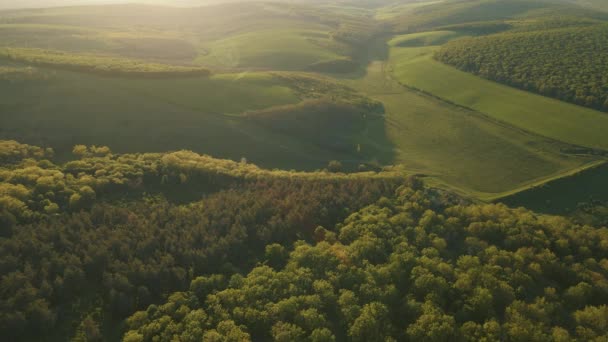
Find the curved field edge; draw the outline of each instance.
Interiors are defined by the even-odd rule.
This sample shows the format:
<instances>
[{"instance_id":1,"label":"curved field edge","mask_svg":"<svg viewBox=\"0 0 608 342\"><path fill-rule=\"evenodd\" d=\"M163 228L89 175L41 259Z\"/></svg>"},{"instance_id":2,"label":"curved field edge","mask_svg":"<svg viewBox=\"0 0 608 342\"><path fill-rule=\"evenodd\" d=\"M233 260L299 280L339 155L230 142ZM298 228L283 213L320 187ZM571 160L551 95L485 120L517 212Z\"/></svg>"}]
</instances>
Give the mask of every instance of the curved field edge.
<instances>
[{"instance_id":1,"label":"curved field edge","mask_svg":"<svg viewBox=\"0 0 608 342\"><path fill-rule=\"evenodd\" d=\"M394 77L401 83L424 91L461 106L469 108L516 127L553 139L571 144L600 149L608 149L608 140L605 135L608 130L608 115L603 113L502 85L459 70L434 60L433 55L438 46L398 47L396 42L402 42L407 35L397 37L390 41L390 63Z\"/></svg>"},{"instance_id":2,"label":"curved field edge","mask_svg":"<svg viewBox=\"0 0 608 342\"><path fill-rule=\"evenodd\" d=\"M385 134L394 147L394 161L404 165L412 172L426 176L427 182L455 190L468 197L483 199L492 198L537 181L578 168L592 161L593 157L562 153L562 149L569 149L570 145L549 139L512 126L467 108L450 103L426 93L414 90L397 82L391 74L388 63L381 54L372 58L363 77L358 74L342 78L341 81L385 105ZM440 34L433 37L413 36L417 42L423 44L443 39Z\"/></svg>"},{"instance_id":3,"label":"curved field edge","mask_svg":"<svg viewBox=\"0 0 608 342\"><path fill-rule=\"evenodd\" d=\"M605 186L608 182L608 161L598 161L578 170L573 171L557 177L552 178L544 182L523 189L519 189L499 198L493 199L494 202L501 202L514 207L525 207L538 212L559 215L572 213L572 210L576 210L578 205L582 203L593 203L596 201L603 203L608 200L608 193Z\"/></svg>"},{"instance_id":4,"label":"curved field edge","mask_svg":"<svg viewBox=\"0 0 608 342\"><path fill-rule=\"evenodd\" d=\"M499 193L486 193L474 191L450 184L435 177L427 177L425 181L429 186L448 189L465 197L471 197L486 202L501 202L510 197L529 191L534 191L534 189L542 187L555 181L575 176L603 165L608 165L608 161L604 160L593 160L574 168L561 171L547 176L532 180L511 190Z\"/></svg>"}]
</instances>

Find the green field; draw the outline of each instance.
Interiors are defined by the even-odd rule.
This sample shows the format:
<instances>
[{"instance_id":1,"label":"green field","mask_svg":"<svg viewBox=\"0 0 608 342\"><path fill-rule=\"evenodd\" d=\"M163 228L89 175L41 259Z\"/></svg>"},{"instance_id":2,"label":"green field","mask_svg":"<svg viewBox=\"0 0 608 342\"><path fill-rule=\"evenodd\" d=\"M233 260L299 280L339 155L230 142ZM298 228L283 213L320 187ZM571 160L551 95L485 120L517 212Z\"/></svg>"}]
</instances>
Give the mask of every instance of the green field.
<instances>
[{"instance_id":1,"label":"green field","mask_svg":"<svg viewBox=\"0 0 608 342\"><path fill-rule=\"evenodd\" d=\"M566 145L539 137L488 119L479 113L456 106L402 86L392 79L389 64L380 60L371 63L364 77L344 81L362 92L383 103L386 111L385 117L386 135L394 147L395 160L410 169L429 176L429 181L434 184L448 186L452 189L475 195L480 198L491 198L496 197L515 188L523 187L541 179L577 168L587 163L590 159L564 155L558 151Z\"/></svg>"},{"instance_id":2,"label":"green field","mask_svg":"<svg viewBox=\"0 0 608 342\"><path fill-rule=\"evenodd\" d=\"M472 14L484 20L514 16L546 5L501 4L492 0L460 2L445 1L446 8L440 12L441 1L390 4L379 9L334 5L318 7L301 4L256 3L220 5L190 9L135 5L63 8L0 13L0 46L39 48L70 52L66 59L87 59L93 64L113 59L122 63L136 59L184 69L204 65L216 72L209 78L128 79L95 76L51 69L7 71L0 82L0 133L2 137L55 148L60 158L66 159L75 144L107 145L118 152L165 151L184 148L234 160L244 157L263 166L306 170L325 167L330 160L339 160L353 170L361 164L383 165L402 164L412 171L427 175L429 182L485 199L495 198L586 166L597 158L563 154L561 150L574 150L570 144L596 148L608 148L604 133L608 128L608 115L503 86L459 71L431 59L437 46L468 35L466 30L426 32L395 36L387 32L368 42L379 26L392 31L390 24L402 14L420 14L420 25L460 23ZM375 110L370 98L382 105L383 110ZM333 73L340 63L347 64L340 73ZM324 75L293 71L327 71ZM359 70L350 74L343 74L360 64ZM361 111L363 103L372 106ZM495 9L509 10L502 14Z\"/></svg>"},{"instance_id":3,"label":"green field","mask_svg":"<svg viewBox=\"0 0 608 342\"><path fill-rule=\"evenodd\" d=\"M0 46L43 49L137 58L182 65L200 64L222 70L243 69L306 70L313 64L345 58L355 53L354 42L333 38L345 31L364 37L372 32L369 28L371 19L366 11L340 11L333 7L317 8L302 4L256 3L228 4L188 8L136 5L113 5L93 7L73 7L42 10L32 10L0 12Z\"/></svg>"},{"instance_id":4,"label":"green field","mask_svg":"<svg viewBox=\"0 0 608 342\"><path fill-rule=\"evenodd\" d=\"M208 78L145 80L101 77L64 71L39 70L41 77L24 80L0 80L0 135L6 139L13 139L53 147L61 158L65 158L76 143L106 145L118 152L163 151L186 149L237 160L242 157L268 167L311 169L324 167L329 160L338 159L355 166L369 158L357 153L357 147L353 145L347 150L337 152L322 148L309 141L271 130L240 117L242 112L301 102L301 94L296 93L284 80L266 73L249 73L218 75Z\"/></svg>"},{"instance_id":5,"label":"green field","mask_svg":"<svg viewBox=\"0 0 608 342\"><path fill-rule=\"evenodd\" d=\"M391 47L390 60L392 71L397 80L405 85L419 89L461 106L473 109L500 121L546 137L577 145L603 149L608 148L608 140L605 135L608 130L608 116L603 113L519 90L477 77L436 61L431 57L437 46L399 47L408 36L395 37L390 43Z\"/></svg>"}]
</instances>

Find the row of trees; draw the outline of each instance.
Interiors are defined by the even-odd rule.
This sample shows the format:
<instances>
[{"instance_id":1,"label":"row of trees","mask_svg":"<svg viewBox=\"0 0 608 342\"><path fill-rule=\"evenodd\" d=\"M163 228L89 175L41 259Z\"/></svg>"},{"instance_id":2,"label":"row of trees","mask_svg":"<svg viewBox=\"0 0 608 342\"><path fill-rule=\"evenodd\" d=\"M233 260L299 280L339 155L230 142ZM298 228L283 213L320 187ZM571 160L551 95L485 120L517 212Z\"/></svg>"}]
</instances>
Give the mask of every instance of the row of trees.
<instances>
[{"instance_id":1,"label":"row of trees","mask_svg":"<svg viewBox=\"0 0 608 342\"><path fill-rule=\"evenodd\" d=\"M331 229L317 228L314 235L317 243L298 241L291 252L283 245L266 245L264 262L246 275L225 273L194 278L188 291L173 293L163 305L152 305L128 318L124 341L367 341L605 341L608 337L608 230L576 225L563 218L538 216L523 209L513 210L501 205L452 205L448 202L434 200L433 191L401 187L391 199L386 198L353 214L342 223Z\"/></svg>"},{"instance_id":2,"label":"row of trees","mask_svg":"<svg viewBox=\"0 0 608 342\"><path fill-rule=\"evenodd\" d=\"M14 61L43 66L56 67L69 70L115 76L164 78L165 77L184 77L207 76L211 73L209 69L201 67L161 64L116 57L89 55L78 55L72 53L48 50L28 48L12 48L6 47L0 49L0 58L7 59Z\"/></svg>"},{"instance_id":3,"label":"row of trees","mask_svg":"<svg viewBox=\"0 0 608 342\"><path fill-rule=\"evenodd\" d=\"M474 73L480 76L547 96L608 112L608 71L605 67L608 63L608 25L601 24L588 27L576 27L554 30L517 33L505 33L475 38L455 40L447 44L435 54L435 59L465 71Z\"/></svg>"}]
</instances>

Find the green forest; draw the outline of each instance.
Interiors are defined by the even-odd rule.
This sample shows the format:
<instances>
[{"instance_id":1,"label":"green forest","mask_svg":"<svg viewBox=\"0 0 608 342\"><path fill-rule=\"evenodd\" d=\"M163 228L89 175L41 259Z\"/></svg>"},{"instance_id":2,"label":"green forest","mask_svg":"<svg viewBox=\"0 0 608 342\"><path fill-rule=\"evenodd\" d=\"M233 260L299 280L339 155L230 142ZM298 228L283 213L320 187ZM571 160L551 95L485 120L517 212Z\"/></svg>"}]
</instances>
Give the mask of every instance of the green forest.
<instances>
[{"instance_id":1,"label":"green forest","mask_svg":"<svg viewBox=\"0 0 608 342\"><path fill-rule=\"evenodd\" d=\"M474 38L456 40L445 45L435 55L436 59L465 71L496 81L551 97L608 112L608 36L608 25L603 24L589 27L547 30L517 33L506 33Z\"/></svg>"},{"instance_id":2,"label":"green forest","mask_svg":"<svg viewBox=\"0 0 608 342\"><path fill-rule=\"evenodd\" d=\"M251 164L216 159L186 151L163 154L119 155L104 147L78 145L74 147L75 160L60 165L50 162L53 150L3 140L0 151L3 166L0 173L2 280L0 328L12 340L37 340L45 336L67 336L78 341L102 340L123 332L123 341L236 341L259 340L292 341L374 341L397 340L446 341L494 341L601 340L607 337L608 271L608 229L581 225L566 218L542 216L524 209L511 209L499 204L476 204L450 193L425 187L417 177L396 169L346 175L334 169L309 173L262 170Z\"/></svg>"},{"instance_id":3,"label":"green forest","mask_svg":"<svg viewBox=\"0 0 608 342\"><path fill-rule=\"evenodd\" d=\"M608 334L608 6L598 0L25 0L0 6L0 341L18 342L607 342Z\"/></svg>"}]
</instances>

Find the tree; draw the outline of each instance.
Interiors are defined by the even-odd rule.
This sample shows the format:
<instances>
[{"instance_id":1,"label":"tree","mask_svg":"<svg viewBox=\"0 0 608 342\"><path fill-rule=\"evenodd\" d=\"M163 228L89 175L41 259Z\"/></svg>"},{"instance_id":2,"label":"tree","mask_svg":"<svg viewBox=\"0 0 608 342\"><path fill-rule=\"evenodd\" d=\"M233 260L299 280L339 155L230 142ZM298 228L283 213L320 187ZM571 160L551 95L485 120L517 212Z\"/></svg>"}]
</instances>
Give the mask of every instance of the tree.
<instances>
[{"instance_id":1,"label":"tree","mask_svg":"<svg viewBox=\"0 0 608 342\"><path fill-rule=\"evenodd\" d=\"M339 161L333 160L328 163L328 171L335 173L342 172L343 170L343 166L341 162Z\"/></svg>"},{"instance_id":2,"label":"tree","mask_svg":"<svg viewBox=\"0 0 608 342\"><path fill-rule=\"evenodd\" d=\"M354 321L349 330L349 335L353 341L362 341L376 342L385 341L386 337L390 337L390 328L388 316L389 312L386 306L377 302L373 302L362 307L360 316Z\"/></svg>"},{"instance_id":3,"label":"tree","mask_svg":"<svg viewBox=\"0 0 608 342\"><path fill-rule=\"evenodd\" d=\"M411 325L407 329L407 334L410 339L414 341L431 342L451 341L456 337L455 324L455 319L451 316L445 314L432 303L428 302L423 305L423 314Z\"/></svg>"},{"instance_id":4,"label":"tree","mask_svg":"<svg viewBox=\"0 0 608 342\"><path fill-rule=\"evenodd\" d=\"M331 331L329 329L325 328L318 328L320 329L315 329L311 334L310 338L311 342L335 342L335 337Z\"/></svg>"},{"instance_id":5,"label":"tree","mask_svg":"<svg viewBox=\"0 0 608 342\"><path fill-rule=\"evenodd\" d=\"M275 269L281 269L286 263L288 255L289 255L286 249L282 245L274 243L276 244L270 244L265 247L265 257L267 261L269 266L273 267Z\"/></svg>"},{"instance_id":6,"label":"tree","mask_svg":"<svg viewBox=\"0 0 608 342\"><path fill-rule=\"evenodd\" d=\"M89 151L88 152L88 147L84 145L75 145L72 151L73 154L81 158L87 156Z\"/></svg>"},{"instance_id":7,"label":"tree","mask_svg":"<svg viewBox=\"0 0 608 342\"><path fill-rule=\"evenodd\" d=\"M306 337L305 331L301 328L296 325L288 323L282 322L277 322L272 328L272 336L274 341L279 342L301 342L305 341Z\"/></svg>"}]
</instances>

